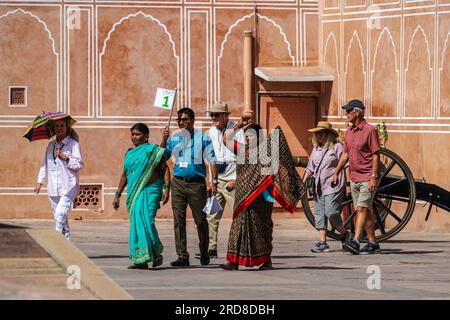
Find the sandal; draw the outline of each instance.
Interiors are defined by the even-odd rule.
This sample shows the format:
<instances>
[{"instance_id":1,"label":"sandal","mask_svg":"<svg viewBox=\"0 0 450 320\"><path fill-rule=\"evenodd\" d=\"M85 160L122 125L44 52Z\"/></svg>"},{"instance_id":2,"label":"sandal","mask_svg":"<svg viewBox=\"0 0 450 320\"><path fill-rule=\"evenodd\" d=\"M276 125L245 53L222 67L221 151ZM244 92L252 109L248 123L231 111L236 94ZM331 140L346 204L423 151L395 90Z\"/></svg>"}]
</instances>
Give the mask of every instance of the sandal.
<instances>
[{"instance_id":1,"label":"sandal","mask_svg":"<svg viewBox=\"0 0 450 320\"><path fill-rule=\"evenodd\" d=\"M127 267L127 269L148 269L148 264L146 263L142 263L144 264L133 264Z\"/></svg>"},{"instance_id":2,"label":"sandal","mask_svg":"<svg viewBox=\"0 0 450 320\"><path fill-rule=\"evenodd\" d=\"M154 260L152 266L154 268L159 266L163 264L163 256L161 255L159 256L157 256Z\"/></svg>"},{"instance_id":3,"label":"sandal","mask_svg":"<svg viewBox=\"0 0 450 320\"><path fill-rule=\"evenodd\" d=\"M218 266L226 270L238 270L239 265L231 262L228 262L224 264L221 264Z\"/></svg>"}]
</instances>

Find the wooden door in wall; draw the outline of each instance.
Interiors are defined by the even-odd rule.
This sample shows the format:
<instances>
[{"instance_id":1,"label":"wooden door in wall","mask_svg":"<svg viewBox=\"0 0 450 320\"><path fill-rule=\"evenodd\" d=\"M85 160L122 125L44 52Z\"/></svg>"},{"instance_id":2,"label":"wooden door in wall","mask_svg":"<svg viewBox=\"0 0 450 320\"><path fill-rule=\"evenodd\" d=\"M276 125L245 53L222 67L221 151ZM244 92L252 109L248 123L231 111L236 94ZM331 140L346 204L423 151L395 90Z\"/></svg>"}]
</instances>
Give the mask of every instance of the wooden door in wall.
<instances>
[{"instance_id":1,"label":"wooden door in wall","mask_svg":"<svg viewBox=\"0 0 450 320\"><path fill-rule=\"evenodd\" d=\"M285 135L293 156L309 156L312 150L311 135L307 130L311 128L315 127L317 116L317 99L314 97L296 97L274 96L262 96L260 102L260 114L261 126L269 131L279 125L282 129ZM277 201L274 205L275 212L286 212ZM302 178L305 169L298 167L297 170ZM286 213L286 217L298 217L298 215L291 215ZM301 208L301 203L299 203L297 208Z\"/></svg>"},{"instance_id":2,"label":"wooden door in wall","mask_svg":"<svg viewBox=\"0 0 450 320\"><path fill-rule=\"evenodd\" d=\"M280 125L285 135L293 156L308 156L312 150L311 138L310 133L306 130L315 127L317 115L317 99L314 97L307 97L263 96L261 99L260 109L261 125L269 131Z\"/></svg>"}]
</instances>

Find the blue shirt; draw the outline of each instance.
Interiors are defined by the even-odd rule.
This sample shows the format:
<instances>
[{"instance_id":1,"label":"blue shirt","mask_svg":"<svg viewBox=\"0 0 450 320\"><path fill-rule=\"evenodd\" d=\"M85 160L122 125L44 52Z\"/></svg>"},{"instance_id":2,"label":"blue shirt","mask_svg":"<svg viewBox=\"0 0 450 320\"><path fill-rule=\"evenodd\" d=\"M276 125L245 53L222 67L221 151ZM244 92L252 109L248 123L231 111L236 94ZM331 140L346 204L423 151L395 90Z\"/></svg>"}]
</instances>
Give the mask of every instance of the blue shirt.
<instances>
[{"instance_id":1,"label":"blue shirt","mask_svg":"<svg viewBox=\"0 0 450 320\"><path fill-rule=\"evenodd\" d=\"M187 178L202 177L206 177L205 157L209 164L216 161L216 159L213 146L210 137L198 130L194 130L191 134L186 130L182 130L181 133L171 136L167 142L166 147L166 157L169 158L173 154L175 158L174 175L175 176Z\"/></svg>"}]
</instances>

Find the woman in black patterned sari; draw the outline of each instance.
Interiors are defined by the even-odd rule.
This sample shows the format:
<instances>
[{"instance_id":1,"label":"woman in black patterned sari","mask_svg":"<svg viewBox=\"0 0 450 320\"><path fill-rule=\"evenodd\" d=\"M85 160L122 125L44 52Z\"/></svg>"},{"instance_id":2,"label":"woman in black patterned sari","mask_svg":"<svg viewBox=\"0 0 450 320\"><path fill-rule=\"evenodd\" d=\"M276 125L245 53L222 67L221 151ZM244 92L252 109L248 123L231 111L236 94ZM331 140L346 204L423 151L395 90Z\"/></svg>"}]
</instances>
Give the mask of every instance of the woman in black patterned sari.
<instances>
[{"instance_id":1,"label":"woman in black patterned sari","mask_svg":"<svg viewBox=\"0 0 450 320\"><path fill-rule=\"evenodd\" d=\"M239 265L251 267L258 265L260 270L273 269L271 260L273 223L271 218L274 200L276 200L287 210L292 213L295 211L297 203L303 194L304 190L303 183L295 169L291 154L285 138L280 128L276 128L266 140L263 136L261 126L254 124L245 128L246 145L237 146L235 141L234 151L238 154L235 203L233 215L233 221L230 229L227 254L227 263L219 265L222 268L228 270L238 270ZM269 167L265 166L261 163L266 154L270 160ZM270 148L273 143L279 144L274 148ZM278 165L272 165L278 160Z\"/></svg>"}]
</instances>

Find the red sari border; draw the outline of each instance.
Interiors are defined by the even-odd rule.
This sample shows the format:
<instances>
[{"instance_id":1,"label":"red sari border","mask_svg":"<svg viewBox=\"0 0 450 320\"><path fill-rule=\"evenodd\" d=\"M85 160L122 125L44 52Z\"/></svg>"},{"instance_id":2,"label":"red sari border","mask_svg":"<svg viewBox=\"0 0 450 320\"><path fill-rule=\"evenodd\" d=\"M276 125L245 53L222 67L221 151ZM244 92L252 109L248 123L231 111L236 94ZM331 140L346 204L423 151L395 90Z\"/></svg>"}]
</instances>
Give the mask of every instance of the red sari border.
<instances>
[{"instance_id":1,"label":"red sari border","mask_svg":"<svg viewBox=\"0 0 450 320\"><path fill-rule=\"evenodd\" d=\"M273 196L280 205L285 209L292 214L294 214L297 208L292 206L286 202L284 198L282 196L277 190L277 188L273 186L271 189L271 192Z\"/></svg>"},{"instance_id":2,"label":"red sari border","mask_svg":"<svg viewBox=\"0 0 450 320\"><path fill-rule=\"evenodd\" d=\"M252 267L261 265L271 260L271 255L270 253L256 258L248 257L243 257L236 255L238 254L231 253L227 253L227 261L233 263L244 266L248 266Z\"/></svg>"},{"instance_id":3,"label":"red sari border","mask_svg":"<svg viewBox=\"0 0 450 320\"><path fill-rule=\"evenodd\" d=\"M254 192L253 192L248 196L246 200L242 201L234 211L233 215L233 219L234 219L243 211L267 188L271 185L273 184L273 176L267 176Z\"/></svg>"}]
</instances>

